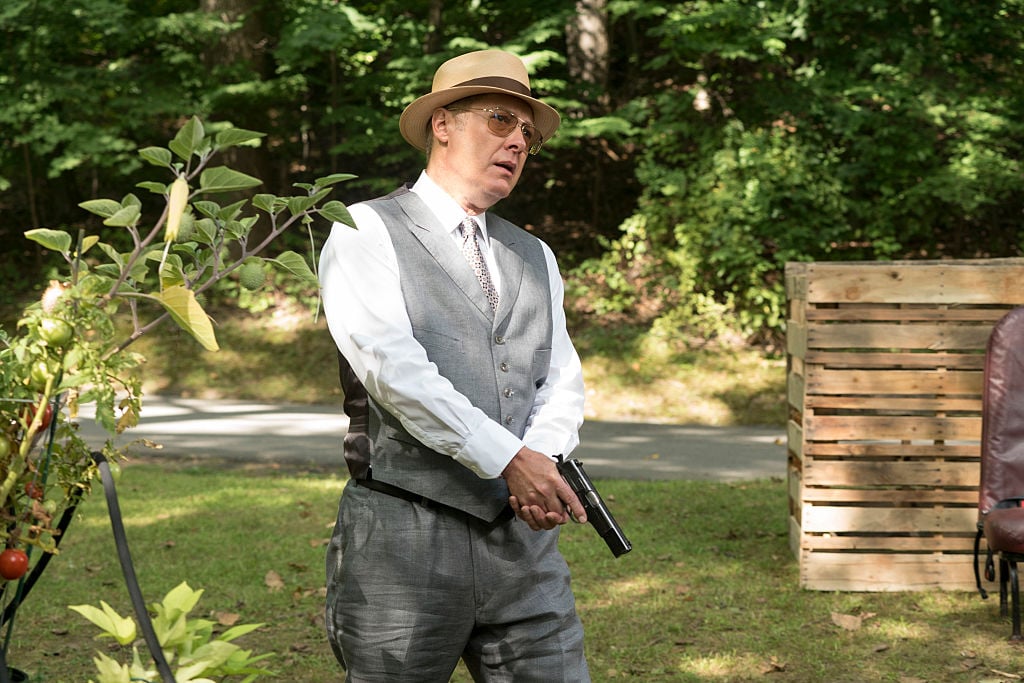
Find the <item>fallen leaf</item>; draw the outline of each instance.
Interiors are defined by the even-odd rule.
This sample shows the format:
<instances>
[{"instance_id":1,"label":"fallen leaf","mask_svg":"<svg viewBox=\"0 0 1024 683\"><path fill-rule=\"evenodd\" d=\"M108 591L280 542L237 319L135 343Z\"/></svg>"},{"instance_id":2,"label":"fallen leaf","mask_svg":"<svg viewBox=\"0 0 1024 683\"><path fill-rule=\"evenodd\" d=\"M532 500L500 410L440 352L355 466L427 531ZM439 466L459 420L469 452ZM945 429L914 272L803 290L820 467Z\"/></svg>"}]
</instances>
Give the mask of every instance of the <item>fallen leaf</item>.
<instances>
[{"instance_id":1,"label":"fallen leaf","mask_svg":"<svg viewBox=\"0 0 1024 683\"><path fill-rule=\"evenodd\" d=\"M768 674L786 671L786 665L782 662L779 661L777 657L773 656L761 667L761 674Z\"/></svg>"},{"instance_id":2,"label":"fallen leaf","mask_svg":"<svg viewBox=\"0 0 1024 683\"><path fill-rule=\"evenodd\" d=\"M872 651L876 653L884 652L889 650L891 646L888 644L882 643L884 644L879 644L874 647Z\"/></svg>"},{"instance_id":3,"label":"fallen leaf","mask_svg":"<svg viewBox=\"0 0 1024 683\"><path fill-rule=\"evenodd\" d=\"M319 547L328 545L330 542L330 538L321 538L319 539L309 539L309 543L310 547L315 549Z\"/></svg>"},{"instance_id":4,"label":"fallen leaf","mask_svg":"<svg viewBox=\"0 0 1024 683\"><path fill-rule=\"evenodd\" d=\"M846 630L851 631L859 630L862 626L862 617L855 615L849 615L833 612L831 615L832 622L836 625Z\"/></svg>"},{"instance_id":5,"label":"fallen leaf","mask_svg":"<svg viewBox=\"0 0 1024 683\"><path fill-rule=\"evenodd\" d=\"M216 619L218 624L224 626L232 626L236 624L240 618L239 613L219 612L214 612L214 616Z\"/></svg>"},{"instance_id":6,"label":"fallen leaf","mask_svg":"<svg viewBox=\"0 0 1024 683\"><path fill-rule=\"evenodd\" d=\"M266 573L264 581L271 592L275 592L284 588L285 584L281 576L275 571L271 570Z\"/></svg>"},{"instance_id":7,"label":"fallen leaf","mask_svg":"<svg viewBox=\"0 0 1024 683\"><path fill-rule=\"evenodd\" d=\"M301 564L296 562L289 562L288 565L293 569L298 572L303 572L308 571L308 565Z\"/></svg>"}]
</instances>

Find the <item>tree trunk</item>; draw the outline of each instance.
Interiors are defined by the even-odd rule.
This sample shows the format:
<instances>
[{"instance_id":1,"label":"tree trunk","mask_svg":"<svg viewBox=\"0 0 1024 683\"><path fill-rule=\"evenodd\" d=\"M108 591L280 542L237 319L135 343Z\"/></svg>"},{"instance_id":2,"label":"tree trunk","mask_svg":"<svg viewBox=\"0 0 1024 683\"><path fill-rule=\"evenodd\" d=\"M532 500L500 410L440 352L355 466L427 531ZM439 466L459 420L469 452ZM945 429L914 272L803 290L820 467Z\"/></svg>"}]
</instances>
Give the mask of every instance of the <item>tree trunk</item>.
<instances>
[{"instance_id":1,"label":"tree trunk","mask_svg":"<svg viewBox=\"0 0 1024 683\"><path fill-rule=\"evenodd\" d=\"M610 54L606 0L578 0L576 4L576 13L567 26L568 64L570 75L581 81L595 86L594 91L586 94L596 95L597 107L606 111L608 104L607 90L609 72ZM607 113L603 111L591 113Z\"/></svg>"}]
</instances>

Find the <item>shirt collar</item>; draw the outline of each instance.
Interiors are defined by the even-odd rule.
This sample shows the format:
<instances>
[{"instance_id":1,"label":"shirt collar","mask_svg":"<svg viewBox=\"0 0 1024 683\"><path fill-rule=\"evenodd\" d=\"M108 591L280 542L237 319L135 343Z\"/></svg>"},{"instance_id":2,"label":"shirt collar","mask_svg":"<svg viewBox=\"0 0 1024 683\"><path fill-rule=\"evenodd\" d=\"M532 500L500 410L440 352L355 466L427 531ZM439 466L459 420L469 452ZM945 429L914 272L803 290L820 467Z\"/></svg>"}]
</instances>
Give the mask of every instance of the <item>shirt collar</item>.
<instances>
[{"instance_id":1,"label":"shirt collar","mask_svg":"<svg viewBox=\"0 0 1024 683\"><path fill-rule=\"evenodd\" d=\"M423 171L411 189L415 193L421 198L437 217L441 224L449 228L451 232L455 232L467 215L457 201L453 198ZM488 244L486 212L473 216L479 226L483 244Z\"/></svg>"}]
</instances>

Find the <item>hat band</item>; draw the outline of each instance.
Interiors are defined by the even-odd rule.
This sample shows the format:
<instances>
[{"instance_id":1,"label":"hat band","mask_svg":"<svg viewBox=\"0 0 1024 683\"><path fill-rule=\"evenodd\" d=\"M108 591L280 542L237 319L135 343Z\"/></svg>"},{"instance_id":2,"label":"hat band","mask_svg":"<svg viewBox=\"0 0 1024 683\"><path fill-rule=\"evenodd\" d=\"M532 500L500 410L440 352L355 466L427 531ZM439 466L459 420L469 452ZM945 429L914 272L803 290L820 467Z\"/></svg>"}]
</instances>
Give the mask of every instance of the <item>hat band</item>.
<instances>
[{"instance_id":1,"label":"hat band","mask_svg":"<svg viewBox=\"0 0 1024 683\"><path fill-rule=\"evenodd\" d=\"M495 87L515 92L527 97L532 96L529 88L515 79L503 77L482 77L456 84L452 87L478 86Z\"/></svg>"}]
</instances>

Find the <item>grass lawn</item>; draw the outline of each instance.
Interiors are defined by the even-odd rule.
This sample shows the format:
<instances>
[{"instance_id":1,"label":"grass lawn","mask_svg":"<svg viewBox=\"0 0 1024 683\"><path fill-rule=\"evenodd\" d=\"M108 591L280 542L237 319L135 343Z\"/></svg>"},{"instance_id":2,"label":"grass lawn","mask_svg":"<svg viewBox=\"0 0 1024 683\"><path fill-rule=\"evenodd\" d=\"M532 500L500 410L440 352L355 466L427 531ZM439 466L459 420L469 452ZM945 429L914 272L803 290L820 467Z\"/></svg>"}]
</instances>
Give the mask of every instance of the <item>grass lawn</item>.
<instances>
[{"instance_id":1,"label":"grass lawn","mask_svg":"<svg viewBox=\"0 0 1024 683\"><path fill-rule=\"evenodd\" d=\"M786 545L786 484L777 480L742 483L601 481L599 485L634 546L634 552L615 560L589 527L566 526L561 545L573 571L579 610L587 630L588 655L594 681L942 681L1015 681L1024 675L1024 650L1008 642L1009 622L998 617L996 598L984 602L974 593L914 593L876 594L812 592L799 589L796 564ZM206 590L196 614L214 619L223 614L238 614L239 622L267 624L238 643L259 653L272 652L273 680L318 683L342 679L322 631L324 552L344 479L333 472L277 467L231 467L210 463L161 462L150 459L125 464L119 494L139 581L149 602L183 581ZM107 601L123 615L132 612L115 551L101 490L85 502L62 547L14 622L9 662L48 683L82 681L95 676L90 659L97 648L115 657L119 648L108 640L94 640L97 630L66 605ZM470 681L460 669L452 681Z\"/></svg>"}]
</instances>

